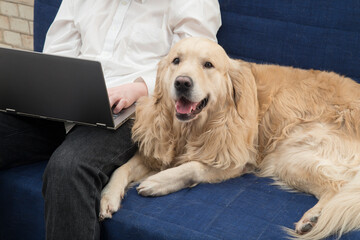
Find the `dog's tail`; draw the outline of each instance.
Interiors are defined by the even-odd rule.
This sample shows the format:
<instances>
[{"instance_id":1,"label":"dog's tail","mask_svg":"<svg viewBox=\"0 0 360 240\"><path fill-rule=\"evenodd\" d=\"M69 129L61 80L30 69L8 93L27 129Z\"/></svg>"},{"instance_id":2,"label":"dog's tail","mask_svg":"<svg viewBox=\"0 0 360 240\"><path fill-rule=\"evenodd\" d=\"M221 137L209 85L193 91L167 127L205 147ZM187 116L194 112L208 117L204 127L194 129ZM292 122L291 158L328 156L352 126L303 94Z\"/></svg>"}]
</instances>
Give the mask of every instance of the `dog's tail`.
<instances>
[{"instance_id":1,"label":"dog's tail","mask_svg":"<svg viewBox=\"0 0 360 240\"><path fill-rule=\"evenodd\" d=\"M338 239L344 234L349 231L354 230L360 229L360 173L357 173L353 180L342 187L340 191L324 206L318 219L318 221L311 231L303 235L297 235L292 231L291 235L297 239L302 239L315 240L322 239L333 234L337 235Z\"/></svg>"}]
</instances>

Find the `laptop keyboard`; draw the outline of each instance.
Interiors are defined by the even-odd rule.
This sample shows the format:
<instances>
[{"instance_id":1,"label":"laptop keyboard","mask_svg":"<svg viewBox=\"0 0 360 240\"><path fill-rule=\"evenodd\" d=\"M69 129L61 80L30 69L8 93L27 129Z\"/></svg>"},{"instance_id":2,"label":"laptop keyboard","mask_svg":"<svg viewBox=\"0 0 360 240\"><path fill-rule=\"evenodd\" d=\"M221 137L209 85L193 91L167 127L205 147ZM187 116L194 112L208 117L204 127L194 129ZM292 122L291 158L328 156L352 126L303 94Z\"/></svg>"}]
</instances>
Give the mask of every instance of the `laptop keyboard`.
<instances>
[{"instance_id":1,"label":"laptop keyboard","mask_svg":"<svg viewBox=\"0 0 360 240\"><path fill-rule=\"evenodd\" d=\"M116 114L113 113L113 119L117 119L115 118L119 117L120 113Z\"/></svg>"}]
</instances>

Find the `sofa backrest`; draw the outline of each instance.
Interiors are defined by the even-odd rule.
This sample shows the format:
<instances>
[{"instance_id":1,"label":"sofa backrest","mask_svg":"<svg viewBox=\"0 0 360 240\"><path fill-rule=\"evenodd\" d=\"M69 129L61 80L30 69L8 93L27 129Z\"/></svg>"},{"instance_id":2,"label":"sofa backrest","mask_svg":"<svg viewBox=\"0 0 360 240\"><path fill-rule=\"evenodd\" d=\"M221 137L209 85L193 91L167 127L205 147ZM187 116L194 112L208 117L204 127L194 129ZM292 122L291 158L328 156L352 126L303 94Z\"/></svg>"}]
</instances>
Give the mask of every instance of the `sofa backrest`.
<instances>
[{"instance_id":1,"label":"sofa backrest","mask_svg":"<svg viewBox=\"0 0 360 240\"><path fill-rule=\"evenodd\" d=\"M272 63L309 69L316 69L332 71L360 80L360 0L230 0L219 0L222 16L222 26L218 34L218 41L231 57L262 63ZM34 23L34 48L37 52L42 50L46 32L57 12L61 0L35 0Z\"/></svg>"},{"instance_id":2,"label":"sofa backrest","mask_svg":"<svg viewBox=\"0 0 360 240\"><path fill-rule=\"evenodd\" d=\"M42 51L47 31L54 19L62 0L34 0L34 50L39 52L43 52Z\"/></svg>"},{"instance_id":3,"label":"sofa backrest","mask_svg":"<svg viewBox=\"0 0 360 240\"><path fill-rule=\"evenodd\" d=\"M232 57L263 63L272 63L309 69L329 70L360 80L360 0L234 0L219 0L221 8L223 24L218 34L218 41Z\"/></svg>"}]
</instances>

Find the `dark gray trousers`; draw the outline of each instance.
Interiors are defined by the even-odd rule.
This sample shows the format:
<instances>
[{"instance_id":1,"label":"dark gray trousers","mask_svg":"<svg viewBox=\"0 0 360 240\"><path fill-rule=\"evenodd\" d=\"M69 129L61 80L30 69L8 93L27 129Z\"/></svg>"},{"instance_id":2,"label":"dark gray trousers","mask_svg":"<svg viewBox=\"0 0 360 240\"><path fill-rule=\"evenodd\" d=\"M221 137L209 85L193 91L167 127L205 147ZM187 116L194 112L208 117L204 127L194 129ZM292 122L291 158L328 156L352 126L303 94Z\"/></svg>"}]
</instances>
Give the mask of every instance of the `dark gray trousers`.
<instances>
[{"instance_id":1,"label":"dark gray trousers","mask_svg":"<svg viewBox=\"0 0 360 240\"><path fill-rule=\"evenodd\" d=\"M24 117L0 113L0 168L2 169L43 160L49 160L43 178L43 194L45 202L46 239L82 239L87 240L100 239L100 224L98 220L100 194L102 189L108 181L110 175L114 169L123 164L133 156L137 149L131 140L131 120L115 131L85 126L75 126L66 136L63 123Z\"/></svg>"}]
</instances>

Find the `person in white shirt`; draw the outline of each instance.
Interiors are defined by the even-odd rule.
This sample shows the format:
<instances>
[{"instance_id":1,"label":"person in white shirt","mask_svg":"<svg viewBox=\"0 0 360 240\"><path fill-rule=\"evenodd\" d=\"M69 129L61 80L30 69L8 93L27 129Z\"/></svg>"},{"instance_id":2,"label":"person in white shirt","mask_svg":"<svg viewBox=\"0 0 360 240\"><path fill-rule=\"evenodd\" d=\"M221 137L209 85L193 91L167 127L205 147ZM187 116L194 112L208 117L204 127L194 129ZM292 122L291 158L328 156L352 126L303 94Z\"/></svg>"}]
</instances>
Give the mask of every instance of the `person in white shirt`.
<instances>
[{"instance_id":1,"label":"person in white shirt","mask_svg":"<svg viewBox=\"0 0 360 240\"><path fill-rule=\"evenodd\" d=\"M160 59L167 54L172 45L184 37L201 36L216 41L216 33L221 25L220 8L217 0L199 0L195 1L183 0L85 0L63 0L54 21L48 31L43 52L100 61L102 65L111 105L115 114L128 107L141 97L152 93L154 89L157 65ZM127 161L138 148L131 140L131 121L127 122L115 131L85 126L75 126L66 135L63 124L44 120L22 117L0 113L0 168L6 168L29 162L49 159L43 178L43 194L45 202L46 239L100 239L100 225L98 217L100 194L113 170Z\"/></svg>"}]
</instances>

